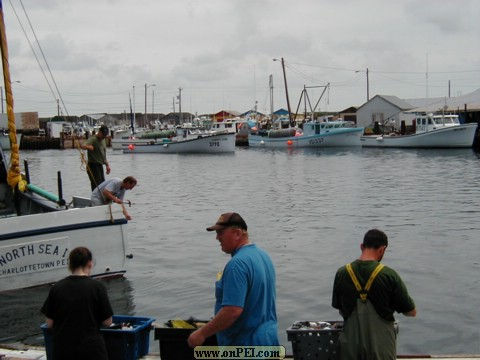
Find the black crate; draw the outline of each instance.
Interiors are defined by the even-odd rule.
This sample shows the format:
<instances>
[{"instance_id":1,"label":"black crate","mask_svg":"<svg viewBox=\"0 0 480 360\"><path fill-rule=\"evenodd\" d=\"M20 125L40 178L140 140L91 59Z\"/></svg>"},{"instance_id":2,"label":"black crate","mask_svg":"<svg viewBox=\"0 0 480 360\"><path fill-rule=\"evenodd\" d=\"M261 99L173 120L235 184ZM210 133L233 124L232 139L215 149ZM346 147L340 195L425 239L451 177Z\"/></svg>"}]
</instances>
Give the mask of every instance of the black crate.
<instances>
[{"instance_id":1,"label":"black crate","mask_svg":"<svg viewBox=\"0 0 480 360\"><path fill-rule=\"evenodd\" d=\"M161 360L195 360L194 353L194 349L189 347L187 341L189 336L195 329L172 328L166 327L158 327L154 329L154 339L159 340L160 356ZM205 343L201 346L216 346L218 342L215 335L206 339Z\"/></svg>"},{"instance_id":2,"label":"black crate","mask_svg":"<svg viewBox=\"0 0 480 360\"><path fill-rule=\"evenodd\" d=\"M135 360L147 355L149 351L150 331L154 318L126 316L120 315L113 315L113 323L120 324L120 328L101 328L101 332L104 338L109 358L116 360ZM52 359L53 343L52 330L48 328L44 323L41 327L44 336L47 360ZM121 323L129 323L132 328L124 329L121 328Z\"/></svg>"},{"instance_id":3,"label":"black crate","mask_svg":"<svg viewBox=\"0 0 480 360\"><path fill-rule=\"evenodd\" d=\"M320 360L336 360L339 358L338 347L338 339L343 327L343 322L339 321L318 322L306 321L300 321L294 323L291 327L287 329L287 338L292 344L293 355L295 360L307 360L311 359ZM316 326L314 325L321 323L329 323L331 326Z\"/></svg>"}]
</instances>

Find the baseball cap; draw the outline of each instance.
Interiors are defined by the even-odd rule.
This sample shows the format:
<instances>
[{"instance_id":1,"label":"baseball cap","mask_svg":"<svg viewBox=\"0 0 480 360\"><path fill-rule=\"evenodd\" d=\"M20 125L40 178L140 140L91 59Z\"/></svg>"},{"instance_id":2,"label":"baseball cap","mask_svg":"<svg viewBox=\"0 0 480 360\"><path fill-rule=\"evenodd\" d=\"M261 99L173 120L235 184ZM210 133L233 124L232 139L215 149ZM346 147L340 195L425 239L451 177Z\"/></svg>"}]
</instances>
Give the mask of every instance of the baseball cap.
<instances>
[{"instance_id":1,"label":"baseball cap","mask_svg":"<svg viewBox=\"0 0 480 360\"><path fill-rule=\"evenodd\" d=\"M236 226L244 230L247 230L247 225L243 218L237 213L233 212L232 212L221 214L215 225L211 226L206 229L208 231L212 231L219 230L232 226Z\"/></svg>"}]
</instances>

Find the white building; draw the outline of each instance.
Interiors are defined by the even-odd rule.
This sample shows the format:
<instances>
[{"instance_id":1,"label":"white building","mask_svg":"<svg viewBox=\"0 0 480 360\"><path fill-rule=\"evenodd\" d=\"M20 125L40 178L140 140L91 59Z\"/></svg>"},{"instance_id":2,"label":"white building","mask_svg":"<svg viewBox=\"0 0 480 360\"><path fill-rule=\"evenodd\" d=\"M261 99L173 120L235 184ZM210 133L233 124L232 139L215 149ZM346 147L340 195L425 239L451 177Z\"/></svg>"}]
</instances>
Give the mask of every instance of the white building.
<instances>
[{"instance_id":1,"label":"white building","mask_svg":"<svg viewBox=\"0 0 480 360\"><path fill-rule=\"evenodd\" d=\"M401 99L395 96L381 95L377 95L357 109L357 126L369 127L376 122L380 124L393 126L397 129L399 129L403 120L407 126L411 125L416 113L440 113L444 111L447 113L478 113L480 110L480 89L462 96L446 98L446 97L439 98L419 99ZM469 120L476 120L474 118Z\"/></svg>"}]
</instances>

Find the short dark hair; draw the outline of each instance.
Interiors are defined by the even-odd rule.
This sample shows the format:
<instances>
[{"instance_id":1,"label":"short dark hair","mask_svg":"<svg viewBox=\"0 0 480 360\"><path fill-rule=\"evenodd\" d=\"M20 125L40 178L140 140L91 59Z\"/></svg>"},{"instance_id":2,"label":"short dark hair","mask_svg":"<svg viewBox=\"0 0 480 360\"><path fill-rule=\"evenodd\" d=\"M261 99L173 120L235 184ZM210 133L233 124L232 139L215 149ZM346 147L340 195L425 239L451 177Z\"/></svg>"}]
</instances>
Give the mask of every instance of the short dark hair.
<instances>
[{"instance_id":1,"label":"short dark hair","mask_svg":"<svg viewBox=\"0 0 480 360\"><path fill-rule=\"evenodd\" d=\"M77 269L80 268L85 267L93 258L91 251L88 248L84 247L77 247L72 250L69 255L69 268L72 272Z\"/></svg>"},{"instance_id":2,"label":"short dark hair","mask_svg":"<svg viewBox=\"0 0 480 360\"><path fill-rule=\"evenodd\" d=\"M363 241L363 245L367 248L379 249L382 246L388 246L388 238L386 234L382 231L377 229L372 229L366 232Z\"/></svg>"},{"instance_id":3,"label":"short dark hair","mask_svg":"<svg viewBox=\"0 0 480 360\"><path fill-rule=\"evenodd\" d=\"M104 137L108 136L109 132L109 130L107 126L103 125L102 125L99 130L102 134Z\"/></svg>"},{"instance_id":4,"label":"short dark hair","mask_svg":"<svg viewBox=\"0 0 480 360\"><path fill-rule=\"evenodd\" d=\"M136 186L137 182L137 179L132 176L127 176L127 177L123 179L123 183L135 184Z\"/></svg>"}]
</instances>

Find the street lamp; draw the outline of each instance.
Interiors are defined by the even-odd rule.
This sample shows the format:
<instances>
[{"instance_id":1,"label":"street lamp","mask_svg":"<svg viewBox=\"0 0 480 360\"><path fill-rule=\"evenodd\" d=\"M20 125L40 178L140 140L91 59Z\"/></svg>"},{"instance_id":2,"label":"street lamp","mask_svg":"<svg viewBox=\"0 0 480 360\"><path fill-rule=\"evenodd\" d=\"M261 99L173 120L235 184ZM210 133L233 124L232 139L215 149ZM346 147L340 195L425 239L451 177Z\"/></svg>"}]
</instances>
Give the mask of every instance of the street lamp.
<instances>
[{"instance_id":1,"label":"street lamp","mask_svg":"<svg viewBox=\"0 0 480 360\"><path fill-rule=\"evenodd\" d=\"M365 73L366 73L367 87L367 103L369 100L369 70L367 67ZM355 73L364 72L363 70L358 70L356 71L355 72Z\"/></svg>"},{"instance_id":2,"label":"street lamp","mask_svg":"<svg viewBox=\"0 0 480 360\"><path fill-rule=\"evenodd\" d=\"M146 86L148 85L145 82L145 111L144 122L143 126L145 129L148 123L147 114L147 90L149 87L153 87L157 85L154 84Z\"/></svg>"}]
</instances>

